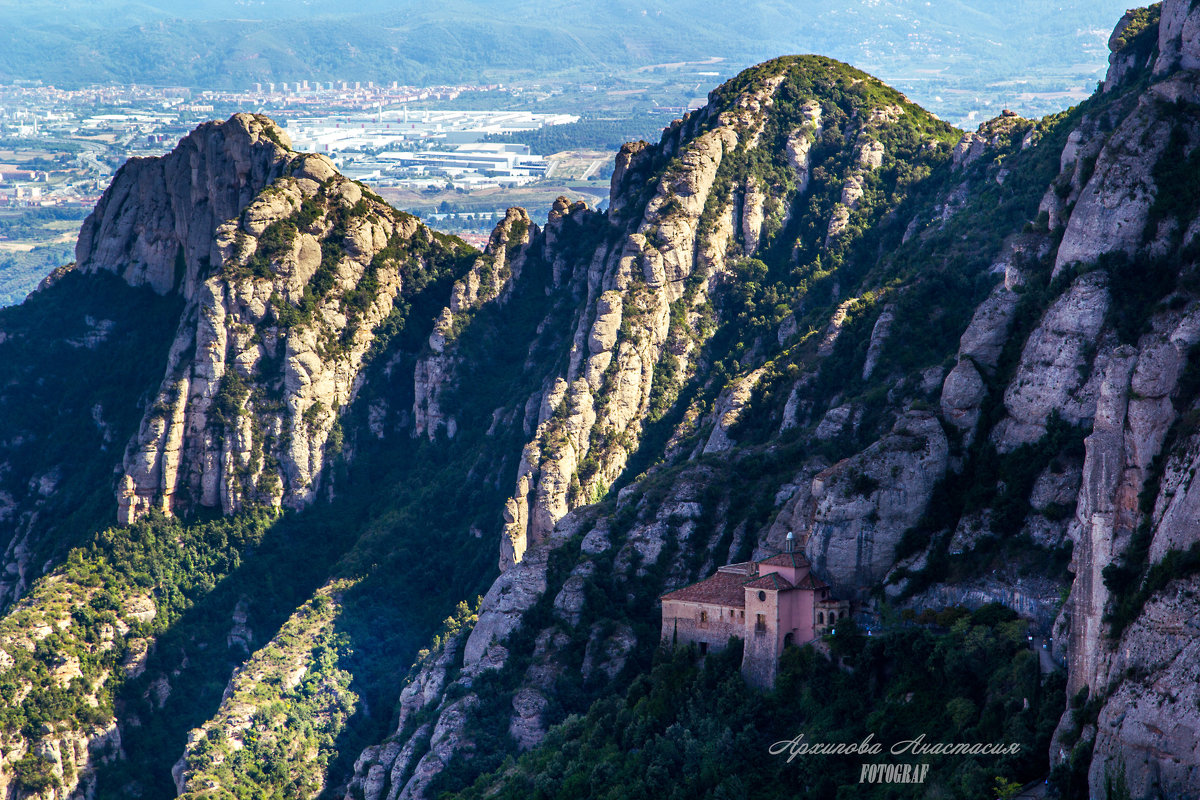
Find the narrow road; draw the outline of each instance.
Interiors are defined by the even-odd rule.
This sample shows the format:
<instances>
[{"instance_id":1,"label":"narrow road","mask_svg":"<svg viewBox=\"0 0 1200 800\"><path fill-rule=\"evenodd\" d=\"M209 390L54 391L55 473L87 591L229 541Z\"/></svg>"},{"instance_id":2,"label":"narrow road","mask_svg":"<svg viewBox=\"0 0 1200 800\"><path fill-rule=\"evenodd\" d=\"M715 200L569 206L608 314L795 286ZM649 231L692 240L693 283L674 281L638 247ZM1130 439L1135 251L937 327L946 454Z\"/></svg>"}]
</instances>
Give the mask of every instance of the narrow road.
<instances>
[{"instance_id":1,"label":"narrow road","mask_svg":"<svg viewBox=\"0 0 1200 800\"><path fill-rule=\"evenodd\" d=\"M1031 783L1023 787L1013 800L1042 800L1048 796L1048 788L1046 784L1046 780L1042 779Z\"/></svg>"},{"instance_id":2,"label":"narrow road","mask_svg":"<svg viewBox=\"0 0 1200 800\"><path fill-rule=\"evenodd\" d=\"M1039 665L1042 674L1047 674L1052 672L1059 668L1052 658L1048 641L1043 637L1034 637L1032 644L1033 649L1037 651L1039 658Z\"/></svg>"}]
</instances>

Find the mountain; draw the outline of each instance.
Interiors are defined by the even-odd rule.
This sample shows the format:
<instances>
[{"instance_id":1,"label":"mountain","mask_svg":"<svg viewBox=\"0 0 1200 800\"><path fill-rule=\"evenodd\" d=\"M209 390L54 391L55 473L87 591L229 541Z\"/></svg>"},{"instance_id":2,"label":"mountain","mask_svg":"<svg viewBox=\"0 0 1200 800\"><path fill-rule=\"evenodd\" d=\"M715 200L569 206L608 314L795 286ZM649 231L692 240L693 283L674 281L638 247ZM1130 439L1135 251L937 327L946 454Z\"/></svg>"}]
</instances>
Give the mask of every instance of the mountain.
<instances>
[{"instance_id":1,"label":"mountain","mask_svg":"<svg viewBox=\"0 0 1200 800\"><path fill-rule=\"evenodd\" d=\"M998 108L1047 107L1035 95L1080 90L1094 85L1103 63L1105 30L1125 8L1116 0L1059 2L1050 14L1044 4L1025 1L999 6L980 0L928 3L911 0L858 0L833 6L813 0L727 3L720 6L687 0L649 5L640 2L503 4L465 0L437 4L371 2L348 9L342 4L280 1L179 3L58 2L0 3L0 80L37 79L68 88L108 82L188 86L203 89L249 89L255 82L358 80L416 84L612 80L620 89L630 68L722 58L730 63L704 69L734 70L784 52L817 52L864 66L925 101L944 116L961 113L963 98L987 98Z\"/></svg>"},{"instance_id":2,"label":"mountain","mask_svg":"<svg viewBox=\"0 0 1200 800\"><path fill-rule=\"evenodd\" d=\"M1046 777L1066 797L1175 797L1196 795L1198 543L1194 493L1200 323L1195 176L1200 142L1200 12L1182 0L1125 13L1111 38L1108 77L1085 104L1039 121L1007 113L964 135L865 73L826 57L782 57L750 69L711 92L707 105L618 154L605 213L560 198L543 228L512 208L481 253L390 207L317 155L299 154L269 118L245 114L198 128L165 157L130 161L82 227L74 266L57 271L21 306L0 310L0 539L5 549L0 627L0 786L8 797L567 797L811 795L986 797ZM862 613L816 647L787 649L773 690L748 689L737 671L737 654L660 648L659 596L735 563L779 552L793 530L817 574ZM925 785L860 784L859 758L772 757L767 748L800 734L825 742L904 739L1013 744L1011 754L934 758Z\"/></svg>"}]
</instances>

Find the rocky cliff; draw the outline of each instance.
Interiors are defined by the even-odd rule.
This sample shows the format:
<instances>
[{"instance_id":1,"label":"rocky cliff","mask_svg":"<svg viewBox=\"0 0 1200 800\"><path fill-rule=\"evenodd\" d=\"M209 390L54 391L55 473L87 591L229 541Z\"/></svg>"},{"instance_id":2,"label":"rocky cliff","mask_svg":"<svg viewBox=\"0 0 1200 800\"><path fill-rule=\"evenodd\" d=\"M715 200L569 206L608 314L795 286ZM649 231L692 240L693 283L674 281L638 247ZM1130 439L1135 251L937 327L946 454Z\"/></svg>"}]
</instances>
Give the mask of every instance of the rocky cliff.
<instances>
[{"instance_id":1,"label":"rocky cliff","mask_svg":"<svg viewBox=\"0 0 1200 800\"><path fill-rule=\"evenodd\" d=\"M1040 726L1042 749L1017 778L1052 778L1071 797L1197 795L1194 679L1196 542L1194 474L1200 298L1194 175L1200 154L1200 11L1175 0L1126 14L1112 36L1109 76L1087 103L1041 121L1004 114L968 134L954 130L868 75L823 57L784 57L744 72L652 142L627 144L617 156L607 212L559 198L540 227L523 209L510 210L481 254L425 228L314 156L295 153L270 120L243 115L198 129L170 156L125 167L81 233L77 269L0 318L0 349L26 354L45 319L93 286L108 285L118 299L44 338L61 352L114 352L110 336L133 325L120 305L137 296L169 323L157 357L136 375L142 399L68 397L99 467L78 472L57 448L33 448L53 422L32 412L0 421L0 526L6 537L7 597L23 599L0 646L20 710L5 727L13 796L168 791L423 798L471 785L504 787L506 756L539 752L555 725L645 681L658 645L657 597L732 562L770 554L794 531L818 573L874 623L958 604L1010 606L1050 645L1040 667L1066 669L1061 720ZM31 357L7 367L6 408L37 379ZM99 498L125 528L80 522ZM116 501L96 475L117 467ZM50 531L81 530L56 551ZM75 699L46 717L57 691Z\"/></svg>"},{"instance_id":2,"label":"rocky cliff","mask_svg":"<svg viewBox=\"0 0 1200 800\"><path fill-rule=\"evenodd\" d=\"M187 302L172 345L163 382L127 450L118 493L119 521L130 522L152 508L169 513L193 507L216 507L229 514L251 503L299 507L315 496L329 439L339 449L338 414L355 395L363 359L406 282L428 269L443 247L411 217L396 212L363 187L338 175L326 157L293 153L282 130L264 118L236 114L230 121L202 126L164 158L131 162L122 169L83 228L78 247L79 270L112 270L132 285L149 284L158 292L181 291Z\"/></svg>"},{"instance_id":3,"label":"rocky cliff","mask_svg":"<svg viewBox=\"0 0 1200 800\"><path fill-rule=\"evenodd\" d=\"M735 280L741 253L773 259L768 197L776 202L776 231L787 231L812 169L804 124L820 138L825 98L809 98L785 139L771 123L775 99L789 79L767 72L724 107L732 92L667 131L659 147L628 146L618 159L609 224L625 224L629 239L593 260L595 310L584 315L569 367L543 397L539 440L525 450L502 544L503 578L484 599L475 632L463 646L458 680L469 688L481 668L508 669L515 653L501 644L527 623L524 677L513 682L509 733L523 748L537 742L544 725L550 681L566 640L588 638L583 663L590 665L599 642L574 631L582 616L574 606L605 568L634 581L668 549L711 554L690 571L668 573L661 586L672 587L742 553L770 551L790 528L807 535L809 557L842 594L867 593L887 578L889 595L919 608L935 601L1004 602L1050 628L1057 586L1071 591L1056 624L1055 652L1066 659L1070 695L1086 687L1100 713L1089 783L1097 793L1119 773L1135 797L1167 783L1186 793L1194 790L1186 764L1194 764L1189 706L1169 687L1183 657L1178 649L1152 656L1140 669L1126 663L1152 634L1135 622L1118 643L1110 634L1116 609L1130 598L1114 596L1109 566L1137 558L1134 530L1150 528L1150 554L1135 581L1146 595L1165 572L1163 556L1189 548L1195 538L1180 529L1178 470L1156 477L1196 389L1184 377L1194 339L1190 203L1166 201L1179 192L1169 165L1191 152L1192 121L1181 112L1195 88L1193 75L1177 70L1187 58L1187 4L1169 4L1127 17L1112 42L1113 64L1103 95L1072 114L1038 123L1005 116L964 137L953 152L943 187L894 223L904 244L929 261L946 257L948 232L981 219L982 209L1014 175L1040 175L1041 188L999 193L1001 202L1025 209L1024 229L994 229L979 266L995 288L964 302L952 369L946 372L940 345L914 360L891 331L930 311L917 274L881 302L888 258L858 287L835 280L830 297L849 294L804 341L796 338L803 301L772 337L754 340L724 389L680 419L671 441L699 441L689 455L736 454L764 437L742 419L753 414L816 445L801 470L758 479L773 486L769 511L753 534L705 473L684 466L676 483L671 468L624 487L611 513L638 520L614 527L571 514L573 474L585 499L604 491L604 457L587 430L626 433L616 473L652 418L645 406L656 381L684 374L708 342L693 329L668 354L621 343L661 344L674 316L702 307L723 279ZM363 753L356 782L369 798L419 796L452 755L471 750L471 694L452 703L424 694L412 710L438 708L435 728L398 728L396 744ZM870 132L904 117L901 103L871 109L841 135L847 147L825 221L813 225L827 258L845 232L888 148ZM720 181L722 158L757 147L769 128L793 172L766 192L757 174ZM850 381L830 383L849 335L862 382L878 371L888 390L884 413ZM595 373L615 365L632 377L614 384L614 410L597 412ZM543 553L568 542L574 567L550 579ZM947 485L973 485L980 496L951 503L950 519L940 508ZM705 513L715 516L718 533L698 548L690 533ZM981 569L997 546L1023 561L986 574ZM428 675L413 685L445 685L449 652ZM809 244L801 233L783 263L802 264ZM1139 728L1116 710L1131 702L1149 716ZM859 440L866 446L830 463L816 453L839 451ZM658 180L644 177L657 157L670 160ZM627 187L645 184L643 217ZM638 637L625 627L618 653ZM646 289L632 297L628 287L644 276ZM590 452L600 469L577 469ZM1068 708L1061 728L1069 728L1078 714ZM611 568L597 563L612 548Z\"/></svg>"},{"instance_id":4,"label":"rocky cliff","mask_svg":"<svg viewBox=\"0 0 1200 800\"><path fill-rule=\"evenodd\" d=\"M125 164L82 227L76 249L76 267L82 271L110 270L132 285L148 285L161 295L176 290L191 298L213 265L221 265L226 258L216 245L217 228L230 219L237 218L261 190L282 174L293 155L287 134L266 117L238 113L228 121L207 123L183 139L171 154L162 158L135 158Z\"/></svg>"}]
</instances>

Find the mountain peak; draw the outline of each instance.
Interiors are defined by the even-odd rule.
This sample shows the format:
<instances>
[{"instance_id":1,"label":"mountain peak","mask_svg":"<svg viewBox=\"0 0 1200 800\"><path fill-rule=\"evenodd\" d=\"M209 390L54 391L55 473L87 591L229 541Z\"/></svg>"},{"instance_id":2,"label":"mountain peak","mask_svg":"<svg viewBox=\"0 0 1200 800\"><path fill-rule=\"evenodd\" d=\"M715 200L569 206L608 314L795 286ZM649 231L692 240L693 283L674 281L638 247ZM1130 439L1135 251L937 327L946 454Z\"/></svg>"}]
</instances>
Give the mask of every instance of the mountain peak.
<instances>
[{"instance_id":1,"label":"mountain peak","mask_svg":"<svg viewBox=\"0 0 1200 800\"><path fill-rule=\"evenodd\" d=\"M216 229L226 220L238 217L259 192L282 174L296 155L285 132L273 121L260 114L236 114L226 121L204 123L183 139L171 153L161 157L130 159L118 172L93 211L82 225L76 251L77 267L84 272L107 270L122 276L130 285L150 285L159 295L178 290L190 297L208 266L220 261L215 248Z\"/></svg>"}]
</instances>

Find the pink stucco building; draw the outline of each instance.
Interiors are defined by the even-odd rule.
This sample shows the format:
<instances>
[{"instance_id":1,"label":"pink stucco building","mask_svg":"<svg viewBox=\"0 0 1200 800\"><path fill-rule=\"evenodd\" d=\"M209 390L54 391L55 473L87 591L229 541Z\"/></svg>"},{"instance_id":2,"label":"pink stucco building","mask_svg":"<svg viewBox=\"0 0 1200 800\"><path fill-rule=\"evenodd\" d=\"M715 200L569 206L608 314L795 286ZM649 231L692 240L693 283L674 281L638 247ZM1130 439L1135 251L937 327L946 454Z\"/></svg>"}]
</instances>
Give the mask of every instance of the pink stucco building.
<instances>
[{"instance_id":1,"label":"pink stucco building","mask_svg":"<svg viewBox=\"0 0 1200 800\"><path fill-rule=\"evenodd\" d=\"M849 614L849 602L835 599L827 583L811 573L811 565L802 552L796 552L794 536L789 533L785 552L760 560L723 566L709 578L666 594L662 598L662 640L672 644L696 644L702 655L725 648L732 637L740 637L745 642L742 671L748 682L761 687L774 685L779 657L784 647L793 644L800 645L814 640Z\"/></svg>"}]
</instances>

